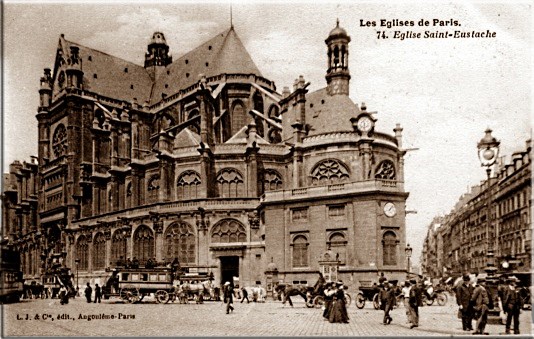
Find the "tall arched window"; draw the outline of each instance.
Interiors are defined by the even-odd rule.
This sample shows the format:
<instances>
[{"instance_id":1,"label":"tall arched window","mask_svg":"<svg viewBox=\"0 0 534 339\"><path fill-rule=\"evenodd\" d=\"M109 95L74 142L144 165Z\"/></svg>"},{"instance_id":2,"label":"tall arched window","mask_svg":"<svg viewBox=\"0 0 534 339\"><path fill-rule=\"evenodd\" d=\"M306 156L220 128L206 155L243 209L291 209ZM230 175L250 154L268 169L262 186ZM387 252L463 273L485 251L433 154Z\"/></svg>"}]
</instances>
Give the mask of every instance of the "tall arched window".
<instances>
[{"instance_id":1,"label":"tall arched window","mask_svg":"<svg viewBox=\"0 0 534 339\"><path fill-rule=\"evenodd\" d=\"M315 166L311 173L312 185L322 185L335 184L343 182L349 180L349 172L347 167L341 162L337 160L333 159L328 159L322 161Z\"/></svg>"},{"instance_id":2,"label":"tall arched window","mask_svg":"<svg viewBox=\"0 0 534 339\"><path fill-rule=\"evenodd\" d=\"M84 235L80 235L82 236L79 236L76 245L76 257L79 261L78 268L80 270L88 270L88 243L86 238Z\"/></svg>"},{"instance_id":3,"label":"tall arched window","mask_svg":"<svg viewBox=\"0 0 534 339\"><path fill-rule=\"evenodd\" d=\"M264 104L262 95L258 92L257 91L254 95L253 99L254 105L254 110L259 111L257 112L263 113L264 111ZM258 135L262 137L264 136L264 121L261 117L255 116L255 121L257 132Z\"/></svg>"},{"instance_id":4,"label":"tall arched window","mask_svg":"<svg viewBox=\"0 0 534 339\"><path fill-rule=\"evenodd\" d=\"M217 181L219 192L220 197L228 198L231 197L239 197L243 196L244 184L242 176L237 170L231 168L221 169L217 175Z\"/></svg>"},{"instance_id":5,"label":"tall arched window","mask_svg":"<svg viewBox=\"0 0 534 339\"><path fill-rule=\"evenodd\" d=\"M135 231L133 240L134 242L133 257L139 260L142 265L150 258L154 258L155 248L153 231L148 227L144 225L140 225Z\"/></svg>"},{"instance_id":6,"label":"tall arched window","mask_svg":"<svg viewBox=\"0 0 534 339\"><path fill-rule=\"evenodd\" d=\"M127 258L127 239L125 234L126 232L123 233L120 229L114 232L112 237L111 252L111 256L110 260L113 265L115 265L119 259L126 260Z\"/></svg>"},{"instance_id":7,"label":"tall arched window","mask_svg":"<svg viewBox=\"0 0 534 339\"><path fill-rule=\"evenodd\" d=\"M231 125L232 135L236 134L245 124L245 112L243 103L239 100L238 100L234 102L233 108L231 114Z\"/></svg>"},{"instance_id":8,"label":"tall arched window","mask_svg":"<svg viewBox=\"0 0 534 339\"><path fill-rule=\"evenodd\" d=\"M178 178L177 183L177 200L197 199L199 190L201 184L200 175L196 172L191 170L187 170L181 174Z\"/></svg>"},{"instance_id":9,"label":"tall arched window","mask_svg":"<svg viewBox=\"0 0 534 339\"><path fill-rule=\"evenodd\" d=\"M238 221L234 219L223 219L213 226L211 233L211 243L225 243L242 242L246 242L246 234L245 227Z\"/></svg>"},{"instance_id":10,"label":"tall arched window","mask_svg":"<svg viewBox=\"0 0 534 339\"><path fill-rule=\"evenodd\" d=\"M264 177L263 184L264 190L265 192L275 190L279 190L283 188L282 184L283 184L281 175L276 170L270 169L266 169L264 172Z\"/></svg>"},{"instance_id":11,"label":"tall arched window","mask_svg":"<svg viewBox=\"0 0 534 339\"><path fill-rule=\"evenodd\" d=\"M66 154L67 150L67 132L65 127L63 124L59 124L56 128L53 135L52 144L53 152L55 157L59 157Z\"/></svg>"},{"instance_id":12,"label":"tall arched window","mask_svg":"<svg viewBox=\"0 0 534 339\"><path fill-rule=\"evenodd\" d=\"M302 235L298 235L293 239L292 246L292 267L297 268L304 267L308 267L308 245L307 238Z\"/></svg>"},{"instance_id":13,"label":"tall arched window","mask_svg":"<svg viewBox=\"0 0 534 339\"><path fill-rule=\"evenodd\" d=\"M158 194L160 186L160 178L159 174L156 174L152 176L148 182L147 191L148 192L147 197L147 203L153 203L158 201Z\"/></svg>"},{"instance_id":14,"label":"tall arched window","mask_svg":"<svg viewBox=\"0 0 534 339\"><path fill-rule=\"evenodd\" d=\"M397 265L397 246L398 242L395 233L391 231L384 232L382 243L383 247L383 265Z\"/></svg>"},{"instance_id":15,"label":"tall arched window","mask_svg":"<svg viewBox=\"0 0 534 339\"><path fill-rule=\"evenodd\" d=\"M347 263L346 262L346 248L347 242L345 238L344 234L337 232L331 235L328 242L328 246L331 250L339 255L338 259L342 265Z\"/></svg>"},{"instance_id":16,"label":"tall arched window","mask_svg":"<svg viewBox=\"0 0 534 339\"><path fill-rule=\"evenodd\" d=\"M395 167L392 161L390 160L385 160L381 162L380 162L375 171L375 178L377 179L394 180L396 179Z\"/></svg>"},{"instance_id":17,"label":"tall arched window","mask_svg":"<svg viewBox=\"0 0 534 339\"><path fill-rule=\"evenodd\" d=\"M105 260L106 256L106 241L104 235L100 232L94 237L93 244L93 253L92 257L93 265L93 270L101 270L105 268L106 264Z\"/></svg>"},{"instance_id":18,"label":"tall arched window","mask_svg":"<svg viewBox=\"0 0 534 339\"><path fill-rule=\"evenodd\" d=\"M195 264L195 244L196 240L194 234L192 226L184 222L180 222L178 223L174 223L168 227L165 233L164 255L166 260L171 261L175 258L177 258L181 264Z\"/></svg>"}]
</instances>

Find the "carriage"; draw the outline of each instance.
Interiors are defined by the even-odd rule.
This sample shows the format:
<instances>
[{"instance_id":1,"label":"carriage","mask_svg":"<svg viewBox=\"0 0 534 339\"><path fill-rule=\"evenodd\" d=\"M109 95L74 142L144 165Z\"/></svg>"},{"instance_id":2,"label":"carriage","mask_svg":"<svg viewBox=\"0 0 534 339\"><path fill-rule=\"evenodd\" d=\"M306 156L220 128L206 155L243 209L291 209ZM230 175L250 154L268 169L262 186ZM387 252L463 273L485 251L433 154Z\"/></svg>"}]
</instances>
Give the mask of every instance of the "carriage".
<instances>
[{"instance_id":1,"label":"carriage","mask_svg":"<svg viewBox=\"0 0 534 339\"><path fill-rule=\"evenodd\" d=\"M370 281L362 282L358 292L357 291L355 302L358 309L364 309L366 301L370 301L373 303L373 307L377 310L380 309L379 296L380 291L380 287L376 283L372 284Z\"/></svg>"},{"instance_id":2,"label":"carriage","mask_svg":"<svg viewBox=\"0 0 534 339\"><path fill-rule=\"evenodd\" d=\"M174 284L175 278L175 274L172 268L166 267L142 268L133 268L117 267L119 268L107 269L106 272L112 273L103 287L102 295L106 299L113 297L118 297L122 300L128 303L136 303L142 301L144 297L150 294L154 294L155 300L159 303L167 303L172 295L176 292Z\"/></svg>"}]
</instances>

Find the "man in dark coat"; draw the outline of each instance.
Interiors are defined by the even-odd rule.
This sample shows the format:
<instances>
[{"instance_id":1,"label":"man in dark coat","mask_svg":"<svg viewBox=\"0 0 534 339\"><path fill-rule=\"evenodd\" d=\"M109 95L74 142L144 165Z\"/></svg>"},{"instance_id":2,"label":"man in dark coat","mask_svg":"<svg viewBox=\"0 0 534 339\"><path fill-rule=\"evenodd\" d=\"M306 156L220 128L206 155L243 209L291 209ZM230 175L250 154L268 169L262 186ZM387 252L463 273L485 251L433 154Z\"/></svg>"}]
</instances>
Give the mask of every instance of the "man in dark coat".
<instances>
[{"instance_id":1,"label":"man in dark coat","mask_svg":"<svg viewBox=\"0 0 534 339\"><path fill-rule=\"evenodd\" d=\"M411 324L410 328L418 327L419 321L419 314L418 309L422 302L421 293L422 293L415 279L411 279L410 282L412 286L409 293L409 306L410 316L412 324Z\"/></svg>"},{"instance_id":2,"label":"man in dark coat","mask_svg":"<svg viewBox=\"0 0 534 339\"><path fill-rule=\"evenodd\" d=\"M457 288L456 295L457 302L462 318L462 327L464 331L468 331L473 330L472 325L472 308L471 299L473 291L473 286L469 283L470 279L468 274L463 275L463 283Z\"/></svg>"},{"instance_id":3,"label":"man in dark coat","mask_svg":"<svg viewBox=\"0 0 534 339\"><path fill-rule=\"evenodd\" d=\"M517 278L513 276L508 279L509 286L503 291L503 302L502 302L504 313L505 311L507 315L506 324L506 334L510 334L512 318L514 323L514 334L520 334L519 327L519 316L522 305L521 304L521 299L516 288Z\"/></svg>"},{"instance_id":4,"label":"man in dark coat","mask_svg":"<svg viewBox=\"0 0 534 339\"><path fill-rule=\"evenodd\" d=\"M487 323L488 315L490 300L487 291L485 287L485 280L486 279L482 278L477 279L477 284L474 289L471 301L473 305L474 313L476 314L475 318L477 319L475 332L472 334L489 334L483 331Z\"/></svg>"},{"instance_id":5,"label":"man in dark coat","mask_svg":"<svg viewBox=\"0 0 534 339\"><path fill-rule=\"evenodd\" d=\"M91 287L89 283L90 282L88 282L84 292L85 292L85 295L88 303L91 303L92 288Z\"/></svg>"},{"instance_id":6,"label":"man in dark coat","mask_svg":"<svg viewBox=\"0 0 534 339\"><path fill-rule=\"evenodd\" d=\"M393 308L396 302L395 289L394 291L393 286L386 281L383 281L383 288L380 292L380 298L381 308L384 312L383 324L385 325L390 324L393 319L390 315L390 312Z\"/></svg>"},{"instance_id":7,"label":"man in dark coat","mask_svg":"<svg viewBox=\"0 0 534 339\"><path fill-rule=\"evenodd\" d=\"M97 284L95 284L95 294L94 303L101 303L101 287Z\"/></svg>"},{"instance_id":8,"label":"man in dark coat","mask_svg":"<svg viewBox=\"0 0 534 339\"><path fill-rule=\"evenodd\" d=\"M241 302L242 304L245 299L247 300L247 303L249 303L248 292L245 287L243 287L241 288L242 294Z\"/></svg>"},{"instance_id":9,"label":"man in dark coat","mask_svg":"<svg viewBox=\"0 0 534 339\"><path fill-rule=\"evenodd\" d=\"M229 314L229 312L234 310L233 305L233 296L234 292L231 283L227 281L224 285L224 299L226 303L226 314Z\"/></svg>"}]
</instances>

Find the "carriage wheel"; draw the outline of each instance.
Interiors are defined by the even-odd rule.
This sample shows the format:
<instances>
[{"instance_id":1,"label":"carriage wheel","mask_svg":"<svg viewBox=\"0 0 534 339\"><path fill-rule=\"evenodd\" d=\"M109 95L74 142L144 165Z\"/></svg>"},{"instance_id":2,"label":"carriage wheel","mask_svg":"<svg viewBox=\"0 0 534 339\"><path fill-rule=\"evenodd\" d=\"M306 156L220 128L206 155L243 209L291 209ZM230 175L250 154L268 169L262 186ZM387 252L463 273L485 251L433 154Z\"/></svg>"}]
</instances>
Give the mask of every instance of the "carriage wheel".
<instances>
[{"instance_id":1,"label":"carriage wheel","mask_svg":"<svg viewBox=\"0 0 534 339\"><path fill-rule=\"evenodd\" d=\"M350 294L346 293L345 296L345 302L347 308L350 304L352 299L351 298Z\"/></svg>"},{"instance_id":2,"label":"carriage wheel","mask_svg":"<svg viewBox=\"0 0 534 339\"><path fill-rule=\"evenodd\" d=\"M120 295L121 299L129 303L134 303L138 301L139 301L139 290L132 285L126 285L125 287L120 290Z\"/></svg>"},{"instance_id":3,"label":"carriage wheel","mask_svg":"<svg viewBox=\"0 0 534 339\"><path fill-rule=\"evenodd\" d=\"M324 297L319 295L320 296L316 296L313 300L313 305L317 308L321 308L324 304L325 302Z\"/></svg>"},{"instance_id":4,"label":"carriage wheel","mask_svg":"<svg viewBox=\"0 0 534 339\"><path fill-rule=\"evenodd\" d=\"M166 291L162 290L157 290L155 294L155 298L158 304L159 303L167 303L169 300L169 295Z\"/></svg>"},{"instance_id":5,"label":"carriage wheel","mask_svg":"<svg viewBox=\"0 0 534 339\"><path fill-rule=\"evenodd\" d=\"M379 310L380 308L379 297L379 293L375 293L373 297L373 305L376 310Z\"/></svg>"},{"instance_id":6,"label":"carriage wheel","mask_svg":"<svg viewBox=\"0 0 534 339\"><path fill-rule=\"evenodd\" d=\"M356 299L356 305L358 309L362 309L364 308L366 299L364 295L361 292L357 294Z\"/></svg>"},{"instance_id":7,"label":"carriage wheel","mask_svg":"<svg viewBox=\"0 0 534 339\"><path fill-rule=\"evenodd\" d=\"M447 302L447 297L445 293L440 292L437 296L437 302L439 306L444 306Z\"/></svg>"},{"instance_id":8,"label":"carriage wheel","mask_svg":"<svg viewBox=\"0 0 534 339\"><path fill-rule=\"evenodd\" d=\"M305 303L307 308L313 308L314 306L314 299L311 294L312 293L306 293L306 301Z\"/></svg>"}]
</instances>

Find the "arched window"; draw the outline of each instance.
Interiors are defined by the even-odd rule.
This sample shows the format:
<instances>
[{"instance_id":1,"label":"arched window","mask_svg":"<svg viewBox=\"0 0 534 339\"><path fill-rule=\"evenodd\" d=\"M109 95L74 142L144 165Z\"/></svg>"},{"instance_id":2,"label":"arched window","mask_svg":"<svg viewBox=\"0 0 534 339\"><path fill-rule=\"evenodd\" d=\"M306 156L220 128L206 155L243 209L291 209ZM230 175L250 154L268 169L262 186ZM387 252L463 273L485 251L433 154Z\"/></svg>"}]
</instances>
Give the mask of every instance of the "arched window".
<instances>
[{"instance_id":1,"label":"arched window","mask_svg":"<svg viewBox=\"0 0 534 339\"><path fill-rule=\"evenodd\" d=\"M195 264L195 244L196 240L194 234L192 226L184 222L174 223L168 227L165 233L164 256L167 261L171 261L177 258L181 264Z\"/></svg>"},{"instance_id":2,"label":"arched window","mask_svg":"<svg viewBox=\"0 0 534 339\"><path fill-rule=\"evenodd\" d=\"M292 268L308 267L308 245L307 238L302 235L298 235L293 239L292 246Z\"/></svg>"},{"instance_id":3,"label":"arched window","mask_svg":"<svg viewBox=\"0 0 534 339\"><path fill-rule=\"evenodd\" d=\"M67 152L67 132L65 127L63 124L59 124L56 128L53 135L52 143L52 147L54 154L56 158L66 154Z\"/></svg>"},{"instance_id":4,"label":"arched window","mask_svg":"<svg viewBox=\"0 0 534 339\"><path fill-rule=\"evenodd\" d=\"M197 120L196 122L188 126L189 129L194 132L198 134L200 133L200 120ZM194 111L189 112L188 116L188 120L192 119L200 115L198 110L196 109L192 110Z\"/></svg>"},{"instance_id":5,"label":"arched window","mask_svg":"<svg viewBox=\"0 0 534 339\"><path fill-rule=\"evenodd\" d=\"M264 104L262 95L258 92L257 91L254 95L253 99L254 105L254 110L259 111L257 112L263 113L264 111ZM264 136L264 121L261 117L255 116L255 121L257 132L258 135L262 137Z\"/></svg>"},{"instance_id":6,"label":"arched window","mask_svg":"<svg viewBox=\"0 0 534 339\"><path fill-rule=\"evenodd\" d=\"M127 208L131 208L132 206L132 183L130 182L128 182L126 186L126 192L125 207Z\"/></svg>"},{"instance_id":7,"label":"arched window","mask_svg":"<svg viewBox=\"0 0 534 339\"><path fill-rule=\"evenodd\" d=\"M245 228L240 222L234 219L223 219L213 226L211 233L211 243L222 243L245 242L247 240Z\"/></svg>"},{"instance_id":8,"label":"arched window","mask_svg":"<svg viewBox=\"0 0 534 339\"><path fill-rule=\"evenodd\" d=\"M281 176L278 172L272 169L266 169L264 172L264 180L263 182L264 192L275 190L279 190L283 188L282 184L283 184Z\"/></svg>"},{"instance_id":9,"label":"arched window","mask_svg":"<svg viewBox=\"0 0 534 339\"><path fill-rule=\"evenodd\" d=\"M391 231L384 232L382 243L383 247L383 265L397 265L397 244L398 242L395 233Z\"/></svg>"},{"instance_id":10,"label":"arched window","mask_svg":"<svg viewBox=\"0 0 534 339\"><path fill-rule=\"evenodd\" d=\"M231 125L232 135L236 134L245 124L245 112L243 103L238 100L234 102L234 103L231 116Z\"/></svg>"},{"instance_id":11,"label":"arched window","mask_svg":"<svg viewBox=\"0 0 534 339\"><path fill-rule=\"evenodd\" d=\"M347 62L346 47L347 46L343 45L341 51L341 67L347 67Z\"/></svg>"},{"instance_id":12,"label":"arched window","mask_svg":"<svg viewBox=\"0 0 534 339\"><path fill-rule=\"evenodd\" d=\"M125 232L119 229L114 232L112 237L111 252L111 256L110 261L114 266L120 259L125 260L127 259L127 240Z\"/></svg>"},{"instance_id":13,"label":"arched window","mask_svg":"<svg viewBox=\"0 0 534 339\"><path fill-rule=\"evenodd\" d=\"M315 166L311 173L312 185L322 185L335 184L343 182L349 180L349 172L347 168L344 164L337 160L332 159L328 159L322 161Z\"/></svg>"},{"instance_id":14,"label":"arched window","mask_svg":"<svg viewBox=\"0 0 534 339\"><path fill-rule=\"evenodd\" d=\"M337 45L334 49L334 68L338 67L340 62L339 53L339 49Z\"/></svg>"},{"instance_id":15,"label":"arched window","mask_svg":"<svg viewBox=\"0 0 534 339\"><path fill-rule=\"evenodd\" d=\"M150 258L154 258L155 248L154 237L153 232L150 228L144 225L140 225L136 230L133 238L134 244L133 253L133 257L139 260L142 265Z\"/></svg>"},{"instance_id":16,"label":"arched window","mask_svg":"<svg viewBox=\"0 0 534 339\"><path fill-rule=\"evenodd\" d=\"M93 253L92 257L93 263L93 270L101 270L105 268L106 264L105 260L106 256L106 242L105 238L103 234L99 232L94 238L93 243Z\"/></svg>"},{"instance_id":17,"label":"arched window","mask_svg":"<svg viewBox=\"0 0 534 339\"><path fill-rule=\"evenodd\" d=\"M377 179L394 180L396 179L395 167L392 161L390 160L385 160L381 162L380 162L375 171L375 178Z\"/></svg>"},{"instance_id":18,"label":"arched window","mask_svg":"<svg viewBox=\"0 0 534 339\"><path fill-rule=\"evenodd\" d=\"M200 176L196 171L189 170L182 173L179 177L177 181L177 200L197 199L199 190L201 182Z\"/></svg>"},{"instance_id":19,"label":"arched window","mask_svg":"<svg viewBox=\"0 0 534 339\"><path fill-rule=\"evenodd\" d=\"M343 233L336 232L331 235L327 244L330 249L334 252L338 254L338 259L342 265L347 263L346 262L346 248L347 242Z\"/></svg>"},{"instance_id":20,"label":"arched window","mask_svg":"<svg viewBox=\"0 0 534 339\"><path fill-rule=\"evenodd\" d=\"M80 270L88 270L88 243L86 238L84 235L80 235L78 239L76 245L76 257L79 261L78 268Z\"/></svg>"},{"instance_id":21,"label":"arched window","mask_svg":"<svg viewBox=\"0 0 534 339\"><path fill-rule=\"evenodd\" d=\"M231 197L239 197L243 196L244 184L242 176L237 170L230 168L220 170L217 176L217 181L219 192L220 197L228 198Z\"/></svg>"},{"instance_id":22,"label":"arched window","mask_svg":"<svg viewBox=\"0 0 534 339\"><path fill-rule=\"evenodd\" d=\"M159 174L156 174L152 176L148 182L147 191L148 192L147 197L147 203L153 203L158 201L158 196L159 188L160 188L159 181L160 177Z\"/></svg>"},{"instance_id":23,"label":"arched window","mask_svg":"<svg viewBox=\"0 0 534 339\"><path fill-rule=\"evenodd\" d=\"M273 104L273 105L270 106L268 116L271 119L278 119L279 111L279 110L278 106L277 106Z\"/></svg>"}]
</instances>

